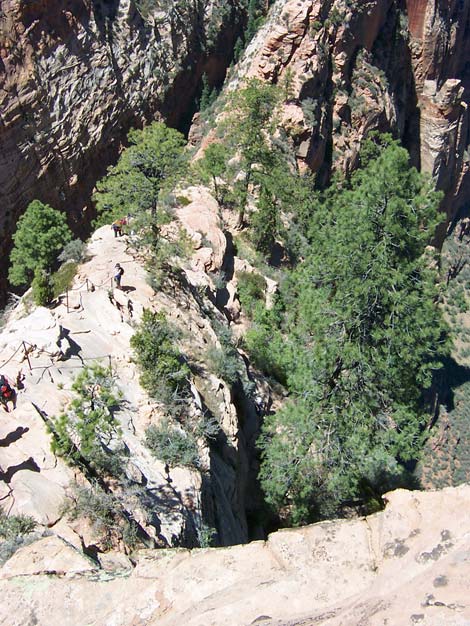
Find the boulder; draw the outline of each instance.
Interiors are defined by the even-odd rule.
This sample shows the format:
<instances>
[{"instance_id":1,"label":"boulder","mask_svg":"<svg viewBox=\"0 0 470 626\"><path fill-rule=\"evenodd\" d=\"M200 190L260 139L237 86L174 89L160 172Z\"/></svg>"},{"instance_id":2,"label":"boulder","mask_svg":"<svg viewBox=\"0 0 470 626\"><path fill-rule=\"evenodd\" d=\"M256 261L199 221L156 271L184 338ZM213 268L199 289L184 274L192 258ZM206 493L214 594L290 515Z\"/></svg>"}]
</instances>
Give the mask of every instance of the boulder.
<instances>
[{"instance_id":1,"label":"boulder","mask_svg":"<svg viewBox=\"0 0 470 626\"><path fill-rule=\"evenodd\" d=\"M74 576L97 571L98 567L80 552L58 537L50 536L39 540L18 550L5 564L0 572L0 579L8 579L20 576L52 575L65 576Z\"/></svg>"}]
</instances>

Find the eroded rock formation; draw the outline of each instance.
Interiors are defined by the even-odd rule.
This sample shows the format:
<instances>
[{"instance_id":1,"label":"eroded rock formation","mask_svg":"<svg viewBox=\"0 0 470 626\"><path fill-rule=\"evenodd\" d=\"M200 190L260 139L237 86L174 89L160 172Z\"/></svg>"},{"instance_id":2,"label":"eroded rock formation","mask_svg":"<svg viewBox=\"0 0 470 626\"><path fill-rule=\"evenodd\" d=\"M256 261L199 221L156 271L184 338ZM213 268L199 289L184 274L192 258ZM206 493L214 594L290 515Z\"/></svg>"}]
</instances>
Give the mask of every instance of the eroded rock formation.
<instances>
[{"instance_id":1,"label":"eroded rock formation","mask_svg":"<svg viewBox=\"0 0 470 626\"><path fill-rule=\"evenodd\" d=\"M359 146L371 130L390 131L409 149L414 164L433 175L439 188L445 192L444 206L450 220L470 197L468 148L470 141L468 122L469 78L467 59L470 36L470 3L466 0L459 2L442 2L434 0L409 0L405 4L388 0L373 0L357 3L341 0L335 2L286 0L275 4L268 20L251 43L238 69L234 85L247 76L256 76L264 80L280 84L285 92L286 102L284 124L288 140L294 143L300 160L318 172L321 181L326 182L333 168L348 171L356 165Z\"/></svg>"},{"instance_id":2,"label":"eroded rock formation","mask_svg":"<svg viewBox=\"0 0 470 626\"><path fill-rule=\"evenodd\" d=\"M111 479L109 491L124 499L127 512L143 532L144 542L155 547L199 545L201 528L216 528L218 544L227 545L246 542L250 536L246 514L256 507L254 442L259 429L259 412L254 401L268 407L270 393L239 355L239 383L227 384L212 364L210 353L221 349L220 328L227 327L227 319L215 306L217 289L212 280L230 256L218 214L218 205L204 188L191 187L183 190L185 205L174 208L179 219L167 228L185 228L193 251L177 278L166 277L168 284L156 292L148 285L144 262L132 249L132 238L114 236L110 226L101 227L92 237L87 247L87 261L80 266L73 286L54 309L32 307L28 295L11 315L0 336L3 373L15 382L21 369L25 377L18 392L18 406L0 423L0 495L3 510L11 514L31 515L42 530L47 529L76 547L101 552L108 550L98 532L84 519L74 521L64 517L64 503L71 494L71 484L89 485L88 481L77 467L68 465L51 451L51 437L47 430L50 419L60 415L74 396L71 383L84 366L97 362L110 367L124 397L117 415L127 456L123 465L126 487ZM190 395L184 417L201 422L211 417L218 428L210 438L198 433L199 468L172 467L153 457L145 442L145 430L164 421L168 407L151 399L139 384L139 373L134 362L130 341L144 309L162 312L181 334L180 349L191 366ZM125 268L122 291L113 289L113 268L117 261ZM252 400L245 392L245 383L251 385Z\"/></svg>"},{"instance_id":3,"label":"eroded rock formation","mask_svg":"<svg viewBox=\"0 0 470 626\"><path fill-rule=\"evenodd\" d=\"M221 82L230 59L233 42L238 33L242 10L235 1L225 3L223 9L215 2L204 3L119 0L1 0L0 5L0 186L2 190L2 206L0 210L0 255L6 260L18 218L32 199L37 198L67 212L76 230L85 229L90 217L83 214L96 181L115 159L129 129L162 114L171 125L182 126L191 111L202 73L207 72L212 82Z\"/></svg>"},{"instance_id":4,"label":"eroded rock formation","mask_svg":"<svg viewBox=\"0 0 470 626\"><path fill-rule=\"evenodd\" d=\"M425 626L465 626L470 620L468 581L470 574L469 512L470 487L462 486L437 492L409 492L401 490L385 495L388 503L385 511L363 519L326 522L295 530L281 531L270 535L267 541L223 549L142 551L135 555L135 567L114 556L102 564L85 559L81 553L59 539L47 538L21 549L0 569L1 622L13 626L35 623L39 626L72 626L91 623L124 626L139 624L166 626L243 626L256 623L262 626L334 626L364 624L370 626L419 624Z\"/></svg>"}]
</instances>

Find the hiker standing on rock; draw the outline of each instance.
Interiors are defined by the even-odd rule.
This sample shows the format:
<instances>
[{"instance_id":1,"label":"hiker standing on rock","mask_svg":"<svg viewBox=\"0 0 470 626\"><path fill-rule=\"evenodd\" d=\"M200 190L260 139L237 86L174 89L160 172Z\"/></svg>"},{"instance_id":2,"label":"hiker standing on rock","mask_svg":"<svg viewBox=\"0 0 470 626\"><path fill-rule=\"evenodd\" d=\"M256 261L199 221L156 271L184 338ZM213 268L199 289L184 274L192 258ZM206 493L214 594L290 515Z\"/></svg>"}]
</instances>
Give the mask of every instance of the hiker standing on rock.
<instances>
[{"instance_id":1,"label":"hiker standing on rock","mask_svg":"<svg viewBox=\"0 0 470 626\"><path fill-rule=\"evenodd\" d=\"M111 227L114 233L114 235L115 237L122 236L122 221L120 220L116 220L112 223Z\"/></svg>"},{"instance_id":2,"label":"hiker standing on rock","mask_svg":"<svg viewBox=\"0 0 470 626\"><path fill-rule=\"evenodd\" d=\"M121 280L123 273L124 275L124 270L118 262L115 266L114 279L115 284L117 289L121 289Z\"/></svg>"},{"instance_id":3,"label":"hiker standing on rock","mask_svg":"<svg viewBox=\"0 0 470 626\"><path fill-rule=\"evenodd\" d=\"M12 410L16 409L17 394L15 390L10 383L6 377L2 374L0 377L0 400L2 404L5 411L9 413L8 402L11 401L13 405Z\"/></svg>"}]
</instances>

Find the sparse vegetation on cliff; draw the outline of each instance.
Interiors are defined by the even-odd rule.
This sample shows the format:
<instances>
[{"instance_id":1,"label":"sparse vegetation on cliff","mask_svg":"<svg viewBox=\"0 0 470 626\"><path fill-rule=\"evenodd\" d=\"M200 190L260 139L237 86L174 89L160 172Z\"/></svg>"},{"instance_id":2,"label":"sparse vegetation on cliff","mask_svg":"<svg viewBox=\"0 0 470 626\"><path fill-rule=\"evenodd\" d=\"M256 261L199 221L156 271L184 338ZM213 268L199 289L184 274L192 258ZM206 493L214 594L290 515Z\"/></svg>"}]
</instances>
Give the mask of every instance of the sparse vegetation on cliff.
<instances>
[{"instance_id":1,"label":"sparse vegetation on cliff","mask_svg":"<svg viewBox=\"0 0 470 626\"><path fill-rule=\"evenodd\" d=\"M184 396L187 391L189 370L181 356L180 352L175 344L177 333L175 329L171 327L163 313L156 313L146 310L143 314L142 321L136 332L131 339L131 347L135 350L136 361L139 366L141 373L140 383L152 397L163 402L169 403L175 398Z\"/></svg>"},{"instance_id":2,"label":"sparse vegetation on cliff","mask_svg":"<svg viewBox=\"0 0 470 626\"><path fill-rule=\"evenodd\" d=\"M65 458L69 463L80 466L86 472L90 468L101 473L116 473L116 468L119 464L120 446L120 428L115 415L122 399L110 370L97 363L83 368L76 378L72 386L76 396L64 412L51 422L50 429L52 436L51 446L54 453Z\"/></svg>"}]
</instances>

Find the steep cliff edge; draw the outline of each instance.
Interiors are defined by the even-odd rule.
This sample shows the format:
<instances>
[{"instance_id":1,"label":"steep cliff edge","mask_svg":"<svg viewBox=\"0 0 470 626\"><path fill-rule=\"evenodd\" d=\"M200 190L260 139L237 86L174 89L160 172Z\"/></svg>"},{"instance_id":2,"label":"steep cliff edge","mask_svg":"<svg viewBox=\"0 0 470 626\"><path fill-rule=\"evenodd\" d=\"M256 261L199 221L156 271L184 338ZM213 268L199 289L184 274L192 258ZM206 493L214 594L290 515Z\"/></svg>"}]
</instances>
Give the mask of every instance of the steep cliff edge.
<instances>
[{"instance_id":1,"label":"steep cliff edge","mask_svg":"<svg viewBox=\"0 0 470 626\"><path fill-rule=\"evenodd\" d=\"M216 291L211 280L229 255L218 215L218 204L202 187L184 189L185 205L174 208L180 225L188 232L191 252L177 279L168 276L165 288L156 292L148 285L143 261L132 249L132 236L114 237L109 225L97 230L87 247L87 260L80 266L73 286L51 309L31 307L27 295L13 313L0 335L1 371L14 381L21 369L26 378L19 387L17 408L3 417L0 429L0 489L3 509L10 514L31 515L42 530L47 529L77 546L102 553L109 549L101 533L93 531L88 524L64 517L63 504L76 496L71 485L92 486L98 477L93 472L85 477L77 464L68 464L51 452L51 437L45 427L67 407L74 396L72 385L78 373L95 362L109 368L122 395L117 416L121 433L116 441L126 452L119 478L107 481L106 490L120 501L125 518L131 520L144 544L151 546L199 545L205 528L217 533L216 543L224 546L249 540L247 517L256 495L253 448L258 426L258 412L254 401L267 405L270 395L235 350L240 379L228 384L217 372L210 355L221 349L219 334L226 325L226 319L214 305ZM175 467L153 457L145 442L146 429L166 421L168 406L149 397L139 384L139 376L129 341L138 328L144 309L161 312L180 335L179 348L191 371L189 396L184 404L184 419L199 425L196 435L199 459L189 467L177 463ZM125 270L121 290L113 290L113 266L118 261ZM113 532L107 543L122 548L121 537ZM211 434L206 438L203 426L210 420Z\"/></svg>"},{"instance_id":2,"label":"steep cliff edge","mask_svg":"<svg viewBox=\"0 0 470 626\"><path fill-rule=\"evenodd\" d=\"M299 160L317 172L320 181L326 184L333 170L349 171L356 166L359 147L364 138L373 130L393 132L409 150L414 165L433 176L439 189L445 192L443 207L451 220L470 197L468 148L470 141L468 113L469 95L468 53L470 26L470 3L418 0L401 3L390 0L374 0L358 3L341 0L326 2L320 0L300 2L286 0L275 4L267 21L250 44L238 68L232 87L249 75L284 86L286 102L283 124L289 141L296 147Z\"/></svg>"},{"instance_id":3,"label":"steep cliff edge","mask_svg":"<svg viewBox=\"0 0 470 626\"><path fill-rule=\"evenodd\" d=\"M21 550L0 570L1 624L16 626L32 623L42 626L74 626L78 624L112 624L116 626L139 624L166 626L187 625L242 626L255 623L264 626L308 626L318 624L333 626L362 624L372 626L384 625L463 626L470 620L468 589L469 565L470 487L461 487L425 493L398 491L387 494L388 504L385 511L363 519L322 523L300 529L273 533L267 541L229 548L201 550L142 551L135 555L135 567L116 562L102 569L65 543L47 537Z\"/></svg>"},{"instance_id":4,"label":"steep cliff edge","mask_svg":"<svg viewBox=\"0 0 470 626\"><path fill-rule=\"evenodd\" d=\"M0 184L2 190L2 208L0 212L0 255L7 258L18 218L32 199L37 198L67 212L76 230L87 228L89 217L81 212L87 207L96 180L103 175L107 166L114 161L130 127L139 126L161 114L173 125L181 125L191 111L202 73L206 71L214 83L222 82L244 11L236 1L225 3L223 9L215 3L163 2L135 2L131 0L93 0L43 1L1 0L0 7Z\"/></svg>"}]
</instances>

